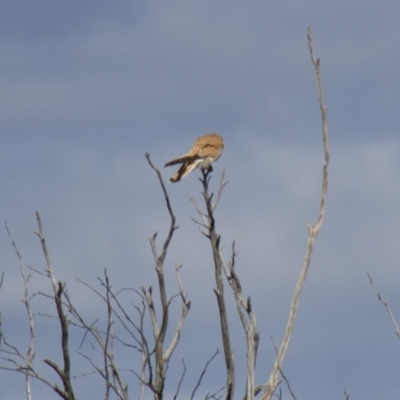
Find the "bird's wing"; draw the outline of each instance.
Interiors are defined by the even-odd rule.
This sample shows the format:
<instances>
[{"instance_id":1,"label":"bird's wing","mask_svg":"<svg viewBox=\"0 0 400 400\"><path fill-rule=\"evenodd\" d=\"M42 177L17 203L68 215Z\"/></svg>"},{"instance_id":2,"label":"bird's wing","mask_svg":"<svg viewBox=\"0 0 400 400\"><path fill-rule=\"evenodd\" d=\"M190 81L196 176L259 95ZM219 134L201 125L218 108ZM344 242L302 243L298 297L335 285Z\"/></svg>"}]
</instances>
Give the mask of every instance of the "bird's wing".
<instances>
[{"instance_id":1,"label":"bird's wing","mask_svg":"<svg viewBox=\"0 0 400 400\"><path fill-rule=\"evenodd\" d=\"M222 153L224 148L223 138L219 135L214 133L209 133L211 134L204 135L197 138L189 152L183 156L177 158L170 161L165 164L165 167L181 163L192 163L197 160L202 159L209 157L214 161L218 159Z\"/></svg>"},{"instance_id":2,"label":"bird's wing","mask_svg":"<svg viewBox=\"0 0 400 400\"><path fill-rule=\"evenodd\" d=\"M187 155L190 156L197 156L197 158L201 158L210 157L215 160L221 155L224 147L223 141L221 136L212 133L212 134L203 135L197 139L193 145L192 149L190 151Z\"/></svg>"}]
</instances>

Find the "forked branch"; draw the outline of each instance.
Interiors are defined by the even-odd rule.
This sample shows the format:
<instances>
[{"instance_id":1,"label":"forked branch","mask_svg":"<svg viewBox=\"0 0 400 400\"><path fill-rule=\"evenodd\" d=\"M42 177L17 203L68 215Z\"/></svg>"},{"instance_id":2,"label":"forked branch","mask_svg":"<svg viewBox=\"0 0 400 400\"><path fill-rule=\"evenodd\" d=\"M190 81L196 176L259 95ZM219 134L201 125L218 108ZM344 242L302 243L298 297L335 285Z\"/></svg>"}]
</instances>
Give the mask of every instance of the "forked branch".
<instances>
[{"instance_id":1,"label":"forked branch","mask_svg":"<svg viewBox=\"0 0 400 400\"><path fill-rule=\"evenodd\" d=\"M203 188L202 194L206 205L206 211L202 211L198 203L192 197L191 199L204 223L200 225L207 230L205 236L210 240L213 256L215 273L216 289L214 289L217 299L220 320L222 340L223 344L227 376L225 400L229 400L234 398L235 381L234 354L231 346L228 322L227 313L224 295L224 288L222 272L224 266L222 257L220 251L220 236L217 232L215 226L214 210L220 198L222 190L226 184L223 179L224 175L222 176L216 201L213 204L213 193L209 194L210 169L202 169L202 178L200 178Z\"/></svg>"},{"instance_id":2,"label":"forked branch","mask_svg":"<svg viewBox=\"0 0 400 400\"><path fill-rule=\"evenodd\" d=\"M245 297L243 293L240 281L235 269L235 263L237 255L235 248L235 242L232 243L232 253L231 260L228 264L224 263L225 267L225 272L236 301L237 310L246 335L247 365L246 363L246 393L244 397L245 400L253 400L256 394L263 389L259 387L255 388L255 370L259 339L259 333L256 324L256 316L252 306L250 297Z\"/></svg>"},{"instance_id":3,"label":"forked branch","mask_svg":"<svg viewBox=\"0 0 400 400\"><path fill-rule=\"evenodd\" d=\"M69 332L68 321L63 309L62 298L63 297L64 285L62 282L57 281L46 243L39 212L36 212L36 216L38 225L38 231L35 232L38 236L41 242L42 248L46 261L47 267L46 272L52 283L53 289L53 295L61 327L61 339L64 367L60 368L57 364L50 360L46 359L44 361L55 370L63 382L64 389L62 392L57 386L57 393L66 400L75 400L71 379L71 367L68 343Z\"/></svg>"}]
</instances>

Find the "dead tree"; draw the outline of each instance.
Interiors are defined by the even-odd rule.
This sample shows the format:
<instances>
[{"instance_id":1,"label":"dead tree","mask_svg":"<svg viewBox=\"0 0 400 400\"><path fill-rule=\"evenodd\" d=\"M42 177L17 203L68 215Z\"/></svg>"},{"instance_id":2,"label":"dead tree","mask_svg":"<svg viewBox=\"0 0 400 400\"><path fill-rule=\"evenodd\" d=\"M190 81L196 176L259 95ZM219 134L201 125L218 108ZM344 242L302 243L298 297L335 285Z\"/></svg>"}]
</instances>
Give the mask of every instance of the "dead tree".
<instances>
[{"instance_id":1,"label":"dead tree","mask_svg":"<svg viewBox=\"0 0 400 400\"><path fill-rule=\"evenodd\" d=\"M46 262L45 275L51 282L52 295L44 295L54 303L60 328L60 337L63 366L49 359L42 360L57 374L62 383L62 387L40 374L34 364L35 352L35 337L34 320L29 289L29 277L26 273L19 250L6 227L19 260L24 286L24 304L28 316L30 342L25 353L10 343L4 334L0 316L0 358L5 364L0 365L0 369L19 372L25 376L27 400L32 400L31 378L37 379L54 390L64 400L75 400L72 382L69 336L71 326L83 332L82 343L91 338L98 347L102 359L100 363L79 348L77 353L87 360L93 372L100 376L105 386L104 399L109 400L112 394L119 400L129 400L128 386L122 375L123 370L133 374L140 384L140 394L134 398L144 399L146 388L152 392L155 400L162 400L164 396L167 371L172 356L178 345L190 306L179 274L180 264L175 269L179 293L171 297L167 295L164 266L166 257L174 232L178 228L167 191L158 168L152 162L147 153L146 158L151 168L156 172L170 218L169 229L160 250L156 246L157 231L149 239L157 276L157 286L155 290L159 294L161 312L157 314L152 287L131 290L140 298L139 304L134 304L135 316L128 310L120 297L125 289L114 292L106 269L103 277L99 279L101 289L82 283L100 298L105 308L106 318L105 328L100 327L97 321L86 321L66 291L66 284L57 280L47 247L39 213L36 213L38 228L36 233L40 240ZM246 389L243 399L252 400L263 389L262 400L270 400L275 393L282 378L288 381L281 370L293 332L301 293L309 270L314 243L323 223L327 196L329 157L327 111L323 101L319 60L314 57L311 31L308 27L308 45L316 76L318 103L321 111L324 160L322 179L322 189L319 212L315 225L308 223L308 237L303 265L294 291L285 333L276 355L275 361L266 384L255 386L255 369L260 337L256 324L256 317L250 297L245 295L236 268L235 242L228 263L224 259L220 246L221 238L216 229L216 219L214 213L226 184L223 173L215 199L209 187L211 169L202 170L201 184L204 207L191 197L200 217L199 223L202 232L209 241L214 263L215 289L225 361L226 381L224 387L226 400L234 399L236 384L234 354L231 342L225 294L225 283L229 285L235 299L237 312L246 336ZM140 356L140 371L133 368L124 369L118 364L115 344L137 351ZM173 329L171 342L166 343L166 335L170 327L170 308L172 300L180 297L181 307L178 322ZM192 393L192 400L209 364L219 352L217 351L208 361L202 372ZM183 371L173 399L177 398L187 368L183 360ZM146 336L146 314L149 313L152 338ZM209 399L222 398L219 391L205 397ZM117 331L116 323L121 331Z\"/></svg>"}]
</instances>

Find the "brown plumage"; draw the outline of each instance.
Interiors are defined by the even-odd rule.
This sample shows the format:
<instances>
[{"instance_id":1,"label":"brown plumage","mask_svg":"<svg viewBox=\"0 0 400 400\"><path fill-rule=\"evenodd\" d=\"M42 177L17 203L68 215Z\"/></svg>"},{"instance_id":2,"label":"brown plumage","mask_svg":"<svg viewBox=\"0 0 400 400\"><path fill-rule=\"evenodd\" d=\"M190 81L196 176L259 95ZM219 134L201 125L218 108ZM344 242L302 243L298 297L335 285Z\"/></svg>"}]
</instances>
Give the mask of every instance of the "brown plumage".
<instances>
[{"instance_id":1,"label":"brown plumage","mask_svg":"<svg viewBox=\"0 0 400 400\"><path fill-rule=\"evenodd\" d=\"M221 156L224 148L223 140L221 136L214 133L210 133L197 138L189 152L182 156L165 163L165 167L181 163L182 164L177 173L170 178L170 182L176 182L183 178L196 168L204 169L208 167Z\"/></svg>"}]
</instances>

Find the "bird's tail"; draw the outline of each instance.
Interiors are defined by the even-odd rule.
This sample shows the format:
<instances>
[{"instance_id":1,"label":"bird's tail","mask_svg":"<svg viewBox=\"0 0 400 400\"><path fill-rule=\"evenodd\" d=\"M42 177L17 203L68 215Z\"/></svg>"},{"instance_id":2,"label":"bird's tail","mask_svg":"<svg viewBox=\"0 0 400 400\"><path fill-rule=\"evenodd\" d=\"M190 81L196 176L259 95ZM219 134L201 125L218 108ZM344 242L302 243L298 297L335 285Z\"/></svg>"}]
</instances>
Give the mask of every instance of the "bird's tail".
<instances>
[{"instance_id":1,"label":"bird's tail","mask_svg":"<svg viewBox=\"0 0 400 400\"><path fill-rule=\"evenodd\" d=\"M184 178L185 177L196 168L197 164L192 162L192 163L185 162L182 165L175 175L174 175L169 179L171 183L172 182L177 182Z\"/></svg>"},{"instance_id":2,"label":"bird's tail","mask_svg":"<svg viewBox=\"0 0 400 400\"><path fill-rule=\"evenodd\" d=\"M185 162L187 157L188 156L181 156L166 163L164 167L171 166L176 164Z\"/></svg>"}]
</instances>

